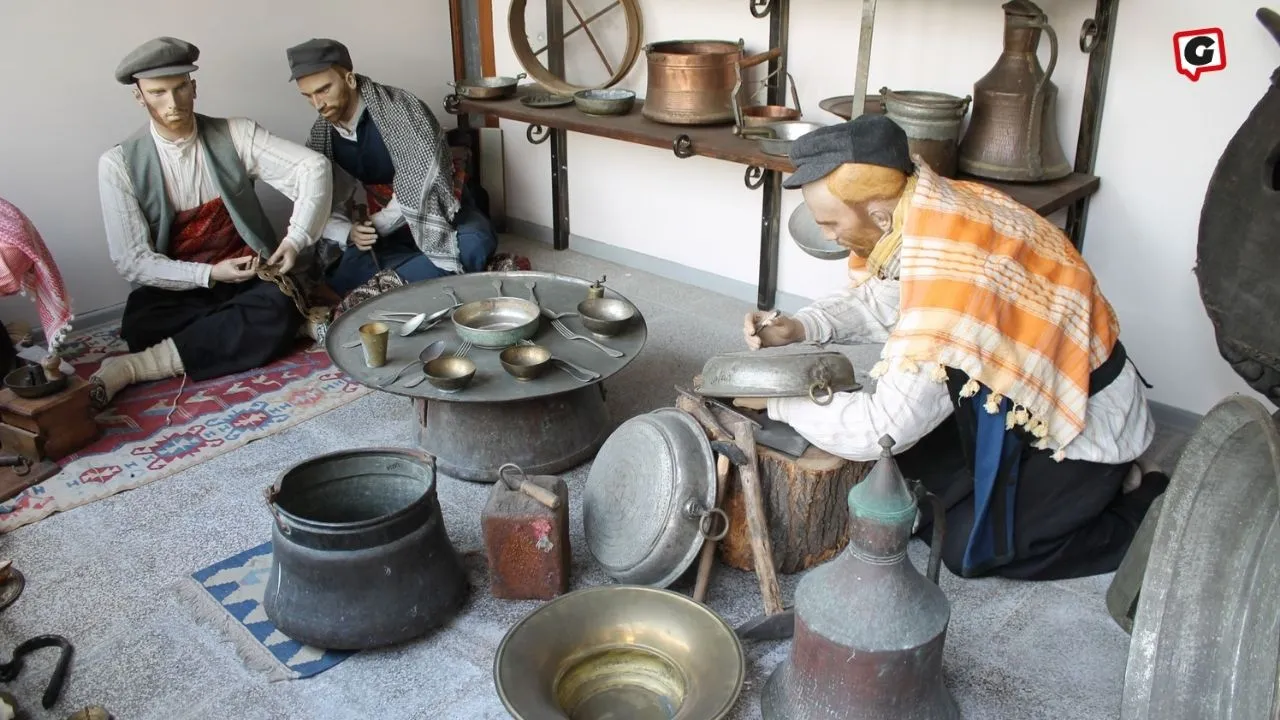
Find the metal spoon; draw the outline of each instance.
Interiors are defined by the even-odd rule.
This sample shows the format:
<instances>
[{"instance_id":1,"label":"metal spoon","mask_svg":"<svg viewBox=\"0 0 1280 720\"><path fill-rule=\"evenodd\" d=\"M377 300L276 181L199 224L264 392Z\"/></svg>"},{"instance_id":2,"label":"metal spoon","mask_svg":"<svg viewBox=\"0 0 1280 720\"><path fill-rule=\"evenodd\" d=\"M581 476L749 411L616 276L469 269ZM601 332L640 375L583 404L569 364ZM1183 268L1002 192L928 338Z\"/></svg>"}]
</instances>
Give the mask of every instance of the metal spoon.
<instances>
[{"instance_id":1,"label":"metal spoon","mask_svg":"<svg viewBox=\"0 0 1280 720\"><path fill-rule=\"evenodd\" d=\"M445 340L436 340L428 345L420 353L417 360L407 364L402 368L396 374L390 381L379 384L380 388L388 387L398 381L407 370L415 366L420 368L426 363L439 357L443 351L445 344ZM416 381L411 384L406 385L406 387L415 387L421 380ZM425 373L422 378L425 379Z\"/></svg>"},{"instance_id":2,"label":"metal spoon","mask_svg":"<svg viewBox=\"0 0 1280 720\"><path fill-rule=\"evenodd\" d=\"M503 284L501 279L494 279L492 282L498 293L498 297L504 297Z\"/></svg>"},{"instance_id":3,"label":"metal spoon","mask_svg":"<svg viewBox=\"0 0 1280 720\"><path fill-rule=\"evenodd\" d=\"M407 337L418 331L420 328L425 329L430 327L439 322L453 310L457 306L450 306L434 312L429 315L425 313L420 313L404 322L399 332L402 337Z\"/></svg>"}]
</instances>

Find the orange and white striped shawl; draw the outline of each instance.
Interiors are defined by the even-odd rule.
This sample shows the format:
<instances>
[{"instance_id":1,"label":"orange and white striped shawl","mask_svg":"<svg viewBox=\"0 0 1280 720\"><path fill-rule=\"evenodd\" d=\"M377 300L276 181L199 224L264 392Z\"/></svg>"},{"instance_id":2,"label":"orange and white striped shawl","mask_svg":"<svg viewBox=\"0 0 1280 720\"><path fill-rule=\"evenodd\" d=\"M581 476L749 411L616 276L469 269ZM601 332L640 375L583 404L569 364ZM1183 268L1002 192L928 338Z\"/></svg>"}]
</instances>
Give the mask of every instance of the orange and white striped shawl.
<instances>
[{"instance_id":1,"label":"orange and white striped shawl","mask_svg":"<svg viewBox=\"0 0 1280 720\"><path fill-rule=\"evenodd\" d=\"M971 379L962 395L976 395L979 382L992 390L987 411L995 412L1003 396L1015 403L1006 426L1023 425L1038 439L1037 446L1062 449L1085 428L1090 373L1109 357L1120 333L1116 316L1082 257L1057 226L1002 193L978 183L947 180L920 163L917 183L905 216L900 255L901 304L899 321L886 343L876 375L894 365L909 372L919 372L919 363L931 363L934 379L945 382L945 366L965 372Z\"/></svg>"}]
</instances>

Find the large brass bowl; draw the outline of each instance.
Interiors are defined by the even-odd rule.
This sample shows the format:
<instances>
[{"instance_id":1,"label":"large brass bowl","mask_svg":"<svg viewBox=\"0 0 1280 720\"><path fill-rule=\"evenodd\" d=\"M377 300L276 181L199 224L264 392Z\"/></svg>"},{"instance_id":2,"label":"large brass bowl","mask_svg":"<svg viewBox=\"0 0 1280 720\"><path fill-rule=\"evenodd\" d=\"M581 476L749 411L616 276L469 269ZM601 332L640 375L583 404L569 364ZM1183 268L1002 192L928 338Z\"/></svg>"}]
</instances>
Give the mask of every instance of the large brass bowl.
<instances>
[{"instance_id":1,"label":"large brass bowl","mask_svg":"<svg viewBox=\"0 0 1280 720\"><path fill-rule=\"evenodd\" d=\"M624 585L607 585L575 591L544 604L510 629L495 654L494 675L498 695L515 720L717 720L727 716L737 701L745 679L745 660L741 644L731 627L709 609L680 594L661 589Z\"/></svg>"}]
</instances>

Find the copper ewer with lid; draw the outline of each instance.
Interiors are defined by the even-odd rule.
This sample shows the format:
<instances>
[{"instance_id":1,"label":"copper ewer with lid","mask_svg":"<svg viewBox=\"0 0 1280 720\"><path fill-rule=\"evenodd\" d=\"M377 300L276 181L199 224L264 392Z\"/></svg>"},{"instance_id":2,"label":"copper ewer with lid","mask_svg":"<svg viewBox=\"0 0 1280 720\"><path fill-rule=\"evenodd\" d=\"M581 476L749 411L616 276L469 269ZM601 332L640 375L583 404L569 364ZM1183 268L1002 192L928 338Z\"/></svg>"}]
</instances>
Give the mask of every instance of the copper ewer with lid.
<instances>
[{"instance_id":1,"label":"copper ewer with lid","mask_svg":"<svg viewBox=\"0 0 1280 720\"><path fill-rule=\"evenodd\" d=\"M892 456L893 438L881 438L882 455L865 479L850 490L848 500L852 523L850 542L839 557L805 574L795 592L795 629L790 654L772 673L760 698L763 720L960 720L959 709L945 684L942 670L944 642L950 616L949 602L937 583L945 518L937 496L927 495L933 506L934 531L928 576L922 575L906 556L918 507L917 494L908 487Z\"/></svg>"},{"instance_id":2,"label":"copper ewer with lid","mask_svg":"<svg viewBox=\"0 0 1280 720\"><path fill-rule=\"evenodd\" d=\"M740 70L780 57L782 51L777 48L754 56L744 57L744 41L690 40L655 42L644 48L647 60L647 91L642 110L643 117L656 122L677 125L708 125L734 122L735 108L740 99L735 92Z\"/></svg>"},{"instance_id":3,"label":"copper ewer with lid","mask_svg":"<svg viewBox=\"0 0 1280 720\"><path fill-rule=\"evenodd\" d=\"M1072 172L1058 138L1056 115L1057 88L1051 80L1058 56L1057 37L1044 12L1030 0L1012 0L1002 6L1005 13L1004 50L992 69L974 85L972 114L969 127L960 145L958 164L960 172L994 180L1033 182L1061 179ZM1036 54L1042 31L1049 37L1050 57L1047 70L1042 70Z\"/></svg>"}]
</instances>

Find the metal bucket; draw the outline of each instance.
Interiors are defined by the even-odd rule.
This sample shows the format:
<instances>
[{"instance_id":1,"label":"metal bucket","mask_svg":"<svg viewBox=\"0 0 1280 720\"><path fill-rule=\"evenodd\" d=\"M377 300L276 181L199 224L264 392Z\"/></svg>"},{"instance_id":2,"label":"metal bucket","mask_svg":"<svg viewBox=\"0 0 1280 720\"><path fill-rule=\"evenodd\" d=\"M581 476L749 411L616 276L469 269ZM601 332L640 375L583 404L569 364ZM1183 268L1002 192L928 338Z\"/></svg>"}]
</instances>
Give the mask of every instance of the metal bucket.
<instances>
[{"instance_id":1,"label":"metal bucket","mask_svg":"<svg viewBox=\"0 0 1280 720\"><path fill-rule=\"evenodd\" d=\"M287 469L266 493L269 510L275 519L272 530L273 560L263 604L268 619L284 634L304 644L326 649L355 650L386 646L416 638L448 620L464 601L469 588L461 562L447 535L436 491L434 457L410 450L376 448L323 455Z\"/></svg>"},{"instance_id":2,"label":"metal bucket","mask_svg":"<svg viewBox=\"0 0 1280 720\"><path fill-rule=\"evenodd\" d=\"M958 172L958 149L962 122L972 100L971 96L959 97L942 93L922 91L892 91L886 87L880 91L886 115L900 125L908 137L911 155L917 155L936 172L945 177L955 177Z\"/></svg>"}]
</instances>

